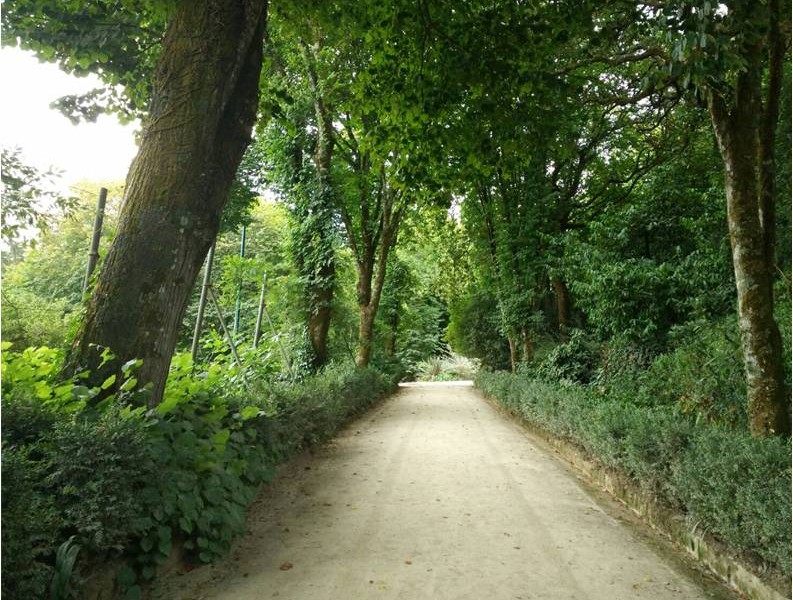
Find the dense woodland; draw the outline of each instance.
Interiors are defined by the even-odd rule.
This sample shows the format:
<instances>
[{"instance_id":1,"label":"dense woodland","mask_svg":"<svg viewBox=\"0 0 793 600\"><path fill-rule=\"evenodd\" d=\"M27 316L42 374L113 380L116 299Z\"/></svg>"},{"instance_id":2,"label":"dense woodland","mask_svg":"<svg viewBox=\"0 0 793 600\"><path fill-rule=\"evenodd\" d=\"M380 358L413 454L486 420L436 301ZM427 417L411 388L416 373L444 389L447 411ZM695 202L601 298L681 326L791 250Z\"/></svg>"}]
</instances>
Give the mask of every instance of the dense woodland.
<instances>
[{"instance_id":1,"label":"dense woodland","mask_svg":"<svg viewBox=\"0 0 793 600\"><path fill-rule=\"evenodd\" d=\"M112 564L119 593L138 598L178 540L198 563L221 557L244 526L245 509L279 462L323 439L402 380L475 377L480 388L521 417L577 445L703 526L762 571L790 576L791 153L790 6L777 0L678 1L313 2L117 0L60 2L18 0L3 7L3 43L21 46L75 74L97 73L107 87L56 103L72 119L91 119L104 111L143 119L139 153L125 182L80 182L72 198L50 192L53 175L29 167L20 151L3 148L2 296L3 592L13 597L81 597L95 582L96 564ZM83 288L98 187L109 189L99 266ZM201 301L209 247L213 247L208 302ZM204 321L192 348L198 313Z\"/></svg>"}]
</instances>

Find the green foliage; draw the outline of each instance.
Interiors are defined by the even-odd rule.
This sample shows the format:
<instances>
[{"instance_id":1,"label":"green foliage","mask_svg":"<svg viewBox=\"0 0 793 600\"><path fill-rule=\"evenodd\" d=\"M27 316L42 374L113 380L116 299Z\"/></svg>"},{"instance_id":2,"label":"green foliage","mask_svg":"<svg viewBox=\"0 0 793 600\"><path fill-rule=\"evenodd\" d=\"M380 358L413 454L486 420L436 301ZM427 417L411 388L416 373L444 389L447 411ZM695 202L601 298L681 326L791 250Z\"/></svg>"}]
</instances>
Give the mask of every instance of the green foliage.
<instances>
[{"instance_id":1,"label":"green foliage","mask_svg":"<svg viewBox=\"0 0 793 600\"><path fill-rule=\"evenodd\" d=\"M447 337L452 348L465 356L481 359L484 368L497 369L509 368L509 348L506 340L501 334L499 309L496 297L488 291L482 290L472 294L451 307Z\"/></svg>"},{"instance_id":2,"label":"green foliage","mask_svg":"<svg viewBox=\"0 0 793 600\"><path fill-rule=\"evenodd\" d=\"M417 366L417 380L422 381L447 381L472 380L479 369L479 361L475 359L470 359L456 354L452 354L447 357L435 357L429 360L420 362Z\"/></svg>"},{"instance_id":3,"label":"green foliage","mask_svg":"<svg viewBox=\"0 0 793 600\"><path fill-rule=\"evenodd\" d=\"M65 531L73 532L80 544L95 556L114 555L124 550L136 532L135 524L140 515L140 494L159 477L140 415L114 408L103 413L96 419L78 416L61 421L44 441L49 447L48 486L55 491L55 497L62 521L61 527Z\"/></svg>"},{"instance_id":4,"label":"green foliage","mask_svg":"<svg viewBox=\"0 0 793 600\"><path fill-rule=\"evenodd\" d=\"M3 517L2 538L2 594L9 598L44 598L54 569L47 559L55 550L59 535L59 515L52 494L45 484L46 464L35 447L19 447L8 443L5 438L6 423L14 417L7 415L5 403L3 409L2 483L2 513Z\"/></svg>"},{"instance_id":5,"label":"green foliage","mask_svg":"<svg viewBox=\"0 0 793 600\"><path fill-rule=\"evenodd\" d=\"M16 354L6 347L3 356L3 591L11 597L42 597L49 585L60 594L79 586L80 576L95 563L121 557L133 567L119 573L119 584L132 596L140 592L138 580L152 578L156 567L167 559L175 542L183 543L196 561L210 562L226 554L234 537L244 531L246 509L256 495L260 483L272 477L275 465L295 452L327 439L348 419L394 389L393 382L374 370L337 366L299 384L268 384L270 371L257 372L253 354L245 355L248 366L241 369L223 360L195 367L186 353L175 357L162 403L150 412L129 407L130 396L124 391L96 405L88 402L98 390L88 389L76 382L53 383L61 355L55 350L30 348ZM129 378L139 361L131 361L124 369Z\"/></svg>"},{"instance_id":6,"label":"green foliage","mask_svg":"<svg viewBox=\"0 0 793 600\"><path fill-rule=\"evenodd\" d=\"M85 408L86 402L94 396L96 391L71 382L62 382L57 379L63 355L62 351L44 347L29 347L18 353L10 350L11 344L4 341L2 357L2 385L4 400L11 402L21 402L28 405L33 402L39 402L46 408L74 413Z\"/></svg>"},{"instance_id":7,"label":"green foliage","mask_svg":"<svg viewBox=\"0 0 793 600\"><path fill-rule=\"evenodd\" d=\"M601 396L582 386L563 387L508 374L481 371L477 377L477 386L515 413L550 432L580 445L593 457L605 465L621 471L643 488L684 511L705 528L736 550L756 555L789 575L791 562L790 528L791 524L791 440L752 438L747 434L695 423L685 416L668 408L637 406L609 396Z\"/></svg>"},{"instance_id":8,"label":"green foliage","mask_svg":"<svg viewBox=\"0 0 793 600\"><path fill-rule=\"evenodd\" d=\"M56 553L55 570L55 574L52 580L50 588L50 596L52 600L66 600L73 597L73 591L70 580L74 571L75 564L81 547L73 541L76 537L72 536L59 547Z\"/></svg>"},{"instance_id":9,"label":"green foliage","mask_svg":"<svg viewBox=\"0 0 793 600\"><path fill-rule=\"evenodd\" d=\"M73 209L76 199L59 193L55 186L59 173L51 169L43 172L25 163L20 149L2 147L0 155L2 159L1 165L3 176L0 187L3 199L1 232L3 241L7 244L20 243L23 233L46 229L53 224L53 213L60 211L66 213Z\"/></svg>"},{"instance_id":10,"label":"green foliage","mask_svg":"<svg viewBox=\"0 0 793 600\"><path fill-rule=\"evenodd\" d=\"M693 415L696 419L724 424L737 429L745 429L747 425L746 399L746 384L737 326L734 317L717 322L695 322L674 332L678 340L673 351L657 357L641 379L642 385L641 393L647 396L647 403L669 404L676 403L683 412Z\"/></svg>"},{"instance_id":11,"label":"green foliage","mask_svg":"<svg viewBox=\"0 0 793 600\"><path fill-rule=\"evenodd\" d=\"M271 450L276 457L282 458L327 439L349 418L365 409L373 402L394 390L394 384L372 368L356 369L349 365L329 365L317 376L307 379L299 385L276 384L268 390L274 409L275 416L271 431Z\"/></svg>"},{"instance_id":12,"label":"green foliage","mask_svg":"<svg viewBox=\"0 0 793 600\"><path fill-rule=\"evenodd\" d=\"M536 368L535 373L541 380L551 383L557 383L568 382L582 384L587 384L593 379L600 361L600 347L590 339L580 330L576 329L572 333L568 341L557 346L547 354Z\"/></svg>"},{"instance_id":13,"label":"green foliage","mask_svg":"<svg viewBox=\"0 0 793 600\"><path fill-rule=\"evenodd\" d=\"M671 483L680 499L692 514L705 519L704 523L733 547L753 552L762 559L776 565L789 575L791 562L790 537L791 522L790 471L791 448L789 440L752 438L747 434L737 434L717 429L707 429L692 439L690 448L673 468Z\"/></svg>"},{"instance_id":14,"label":"green foliage","mask_svg":"<svg viewBox=\"0 0 793 600\"><path fill-rule=\"evenodd\" d=\"M3 10L2 29L5 44L17 45L33 51L41 60L58 63L64 71L78 75L93 73L99 76L107 86L80 96L67 96L58 103L61 110L75 121L82 119L94 121L103 112L112 110L127 118L138 116L145 110L149 99L152 76L167 18L175 4L173 0L157 1L135 0L99 0L89 4L75 1L21 0Z\"/></svg>"},{"instance_id":15,"label":"green foliage","mask_svg":"<svg viewBox=\"0 0 793 600\"><path fill-rule=\"evenodd\" d=\"M24 253L13 257L13 261L7 262L7 253L3 254L2 293L3 308L2 335L4 340L13 342L18 347L38 346L65 347L79 317L83 294L82 290L95 213L96 193L101 185L82 181L79 185L81 196L73 205L68 215L53 216L48 228L39 233L34 247L25 248ZM105 182L101 184L109 190L100 248L100 265L112 238L123 191L123 184Z\"/></svg>"}]
</instances>

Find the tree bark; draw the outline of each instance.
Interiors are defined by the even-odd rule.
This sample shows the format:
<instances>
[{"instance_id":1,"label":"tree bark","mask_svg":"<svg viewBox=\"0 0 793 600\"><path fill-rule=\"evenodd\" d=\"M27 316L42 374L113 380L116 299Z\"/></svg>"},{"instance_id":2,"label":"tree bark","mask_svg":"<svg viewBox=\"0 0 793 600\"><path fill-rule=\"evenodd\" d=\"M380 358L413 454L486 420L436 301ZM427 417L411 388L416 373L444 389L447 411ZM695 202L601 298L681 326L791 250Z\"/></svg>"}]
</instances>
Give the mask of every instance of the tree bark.
<instances>
[{"instance_id":1,"label":"tree bark","mask_svg":"<svg viewBox=\"0 0 793 600\"><path fill-rule=\"evenodd\" d=\"M523 355L523 362L528 365L532 360L534 356L534 347L532 339L530 333L525 329L521 331L521 336Z\"/></svg>"},{"instance_id":2,"label":"tree bark","mask_svg":"<svg viewBox=\"0 0 793 600\"><path fill-rule=\"evenodd\" d=\"M358 368L366 368L369 364L372 356L373 338L374 323L376 312L371 305L363 306L359 306L359 327L358 342L355 362Z\"/></svg>"},{"instance_id":3,"label":"tree bark","mask_svg":"<svg viewBox=\"0 0 793 600\"><path fill-rule=\"evenodd\" d=\"M556 303L558 328L560 337L564 342L570 338L568 333L570 325L570 298L569 291L564 281L559 277L553 277L552 282Z\"/></svg>"},{"instance_id":4,"label":"tree bark","mask_svg":"<svg viewBox=\"0 0 793 600\"><path fill-rule=\"evenodd\" d=\"M360 320L359 325L358 347L356 357L356 366L361 369L368 366L371 359L373 344L374 322L379 306L386 275L388 257L391 249L396 241L396 234L401 216L392 212L393 204L387 202L383 209L383 219L382 231L376 257L373 251L369 258L359 265L358 299ZM390 189L386 194L391 194Z\"/></svg>"},{"instance_id":5,"label":"tree bark","mask_svg":"<svg viewBox=\"0 0 793 600\"><path fill-rule=\"evenodd\" d=\"M508 340L510 357L510 361L511 371L513 374L517 372L517 366L519 361L518 352L518 347L517 343L513 337L509 337Z\"/></svg>"},{"instance_id":6,"label":"tree bark","mask_svg":"<svg viewBox=\"0 0 793 600\"><path fill-rule=\"evenodd\" d=\"M746 72L739 75L731 107L715 89L710 93L708 105L718 144L725 166L725 174L728 221L738 299L738 313L747 383L749 426L752 434L758 436L789 433L790 427L788 412L789 400L783 377L781 336L773 315L773 264L770 259L764 222L768 222L768 208L763 206L764 197L759 184L765 167L760 163L767 159L761 151L758 122L762 109L760 97L761 84L757 68L750 64Z\"/></svg>"},{"instance_id":7,"label":"tree bark","mask_svg":"<svg viewBox=\"0 0 793 600\"><path fill-rule=\"evenodd\" d=\"M140 385L151 384L150 406L160 402L184 312L203 260L218 231L221 212L256 118L267 2L259 0L184 0L179 4L169 24L154 77L151 107L139 150L127 178L127 193L117 232L88 305L86 316L73 344L66 365L67 373L91 368L94 383L117 371L126 360L137 358L144 360L136 375ZM102 368L97 346L109 348L117 358Z\"/></svg>"}]
</instances>

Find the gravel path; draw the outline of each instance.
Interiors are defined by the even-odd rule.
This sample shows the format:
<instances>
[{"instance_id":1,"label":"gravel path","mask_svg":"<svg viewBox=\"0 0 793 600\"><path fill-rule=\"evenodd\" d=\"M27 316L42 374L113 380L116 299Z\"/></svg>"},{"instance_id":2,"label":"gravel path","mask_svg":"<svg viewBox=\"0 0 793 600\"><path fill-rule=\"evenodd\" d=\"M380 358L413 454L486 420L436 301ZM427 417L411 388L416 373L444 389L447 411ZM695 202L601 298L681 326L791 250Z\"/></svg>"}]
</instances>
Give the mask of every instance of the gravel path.
<instances>
[{"instance_id":1,"label":"gravel path","mask_svg":"<svg viewBox=\"0 0 793 600\"><path fill-rule=\"evenodd\" d=\"M264 490L249 514L249 532L224 562L162 579L153 598L239 600L278 598L282 600L433 599L559 599L592 600L736 598L730 592L708 580L639 525L629 513L585 485L514 422L498 413L468 384L411 384L351 425L323 449L290 462Z\"/></svg>"}]
</instances>

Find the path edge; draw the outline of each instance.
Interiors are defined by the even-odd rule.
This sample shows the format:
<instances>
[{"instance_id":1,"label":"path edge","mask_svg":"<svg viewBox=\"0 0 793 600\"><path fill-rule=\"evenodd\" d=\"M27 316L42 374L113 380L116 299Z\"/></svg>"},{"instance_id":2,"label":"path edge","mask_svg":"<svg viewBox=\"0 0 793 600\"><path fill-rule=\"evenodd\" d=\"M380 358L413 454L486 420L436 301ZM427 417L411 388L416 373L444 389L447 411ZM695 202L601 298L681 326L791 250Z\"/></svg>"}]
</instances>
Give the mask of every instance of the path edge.
<instances>
[{"instance_id":1,"label":"path edge","mask_svg":"<svg viewBox=\"0 0 793 600\"><path fill-rule=\"evenodd\" d=\"M689 527L685 516L662 504L649 494L643 491L625 476L587 457L580 446L557 437L545 429L503 406L498 400L476 387L478 393L500 413L512 419L531 435L539 438L551 447L555 455L594 486L601 488L640 517L646 524L672 542L727 585L750 600L791 600L789 588L783 593L756 575L745 562L730 553L724 545L706 534L697 531L697 526Z\"/></svg>"}]
</instances>

